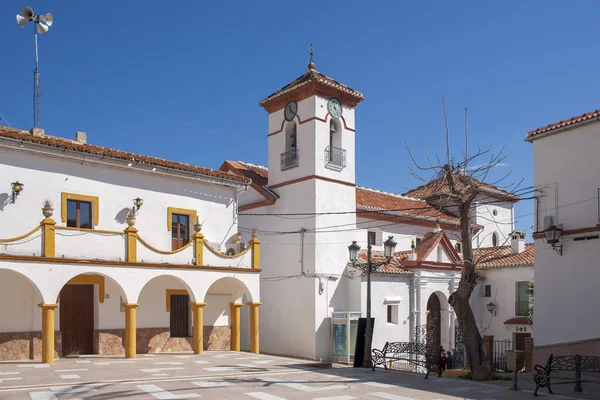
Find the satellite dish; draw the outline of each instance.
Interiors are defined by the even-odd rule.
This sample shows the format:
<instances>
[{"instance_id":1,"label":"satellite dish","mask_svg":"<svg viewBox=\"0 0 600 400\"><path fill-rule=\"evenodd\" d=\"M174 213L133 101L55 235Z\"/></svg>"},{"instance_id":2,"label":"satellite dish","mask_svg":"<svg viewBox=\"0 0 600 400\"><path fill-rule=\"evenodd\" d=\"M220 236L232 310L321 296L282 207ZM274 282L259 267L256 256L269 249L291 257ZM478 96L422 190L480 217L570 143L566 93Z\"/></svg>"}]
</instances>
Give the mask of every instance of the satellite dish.
<instances>
[{"instance_id":1,"label":"satellite dish","mask_svg":"<svg viewBox=\"0 0 600 400\"><path fill-rule=\"evenodd\" d=\"M43 34L47 33L49 28L45 25L40 23L38 23L38 32L39 34Z\"/></svg>"},{"instance_id":2,"label":"satellite dish","mask_svg":"<svg viewBox=\"0 0 600 400\"><path fill-rule=\"evenodd\" d=\"M44 16L40 16L39 19L44 22L45 22L48 27L52 26L53 22L53 17L51 13L48 13Z\"/></svg>"},{"instance_id":3,"label":"satellite dish","mask_svg":"<svg viewBox=\"0 0 600 400\"><path fill-rule=\"evenodd\" d=\"M26 6L22 9L21 13L25 18L30 19L34 16L34 13L32 8L28 6Z\"/></svg>"},{"instance_id":4,"label":"satellite dish","mask_svg":"<svg viewBox=\"0 0 600 400\"><path fill-rule=\"evenodd\" d=\"M29 19L22 16L18 14L16 16L17 23L18 23L20 27L22 27L29 22Z\"/></svg>"}]
</instances>

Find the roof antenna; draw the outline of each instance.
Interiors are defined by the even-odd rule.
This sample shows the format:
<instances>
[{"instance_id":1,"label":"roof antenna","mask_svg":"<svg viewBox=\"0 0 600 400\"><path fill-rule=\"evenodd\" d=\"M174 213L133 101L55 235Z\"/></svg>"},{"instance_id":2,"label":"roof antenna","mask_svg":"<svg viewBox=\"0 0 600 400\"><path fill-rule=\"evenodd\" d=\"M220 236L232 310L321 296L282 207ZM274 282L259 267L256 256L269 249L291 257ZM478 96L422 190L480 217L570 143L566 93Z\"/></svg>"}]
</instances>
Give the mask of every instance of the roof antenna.
<instances>
[{"instance_id":1,"label":"roof antenna","mask_svg":"<svg viewBox=\"0 0 600 400\"><path fill-rule=\"evenodd\" d=\"M38 48L38 34L44 34L48 32L49 28L53 23L53 18L52 14L48 13L45 15L36 15L31 7L25 6L21 12L22 15L17 14L16 19L19 26L23 27L29 22L33 22L34 31L35 53L35 66L33 84L34 82L34 128L38 128L40 121L40 82Z\"/></svg>"},{"instance_id":2,"label":"roof antenna","mask_svg":"<svg viewBox=\"0 0 600 400\"><path fill-rule=\"evenodd\" d=\"M315 65L313 61L314 51L314 47L313 43L310 43L309 50L310 57L310 61L308 66L309 70L314 70L316 66Z\"/></svg>"}]
</instances>

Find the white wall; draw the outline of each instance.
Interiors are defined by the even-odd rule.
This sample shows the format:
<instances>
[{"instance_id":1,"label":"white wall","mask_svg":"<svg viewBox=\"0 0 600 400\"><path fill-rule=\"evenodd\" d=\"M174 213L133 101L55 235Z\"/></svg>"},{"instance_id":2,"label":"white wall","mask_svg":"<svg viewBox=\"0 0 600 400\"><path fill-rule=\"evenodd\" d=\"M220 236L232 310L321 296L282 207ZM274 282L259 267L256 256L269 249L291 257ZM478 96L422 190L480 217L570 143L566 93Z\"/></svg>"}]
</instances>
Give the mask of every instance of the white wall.
<instances>
[{"instance_id":1,"label":"white wall","mask_svg":"<svg viewBox=\"0 0 600 400\"><path fill-rule=\"evenodd\" d=\"M406 342L410 340L410 308L409 304L410 300L409 285L410 276L396 276L381 274L372 275L372 285L371 289L372 297L371 307L372 317L376 319L373 331L373 348L381 349L387 342ZM386 300L398 299L402 299L397 305L398 307L397 324L387 322L387 305ZM363 312L363 316L366 316L366 281L363 280L362 289L361 304Z\"/></svg>"},{"instance_id":2,"label":"white wall","mask_svg":"<svg viewBox=\"0 0 600 400\"><path fill-rule=\"evenodd\" d=\"M36 305L43 302L41 297L30 282L22 276L10 271L0 271L0 328L2 332L22 332L41 331L41 309Z\"/></svg>"},{"instance_id":3,"label":"white wall","mask_svg":"<svg viewBox=\"0 0 600 400\"><path fill-rule=\"evenodd\" d=\"M534 274L533 266L528 267L509 267L490 269L480 269L481 279L474 289L471 303L481 335L493 335L496 340L513 340L513 333L504 325L504 321L515 317L516 287L516 282L524 281L533 282ZM487 304L491 302L496 305L495 311L495 315L491 314L487 309ZM491 297L485 297L485 285L491 285ZM527 332L533 334L533 330Z\"/></svg>"},{"instance_id":4,"label":"white wall","mask_svg":"<svg viewBox=\"0 0 600 400\"><path fill-rule=\"evenodd\" d=\"M495 231L498 235L498 246L510 245L510 235L514 229L513 215L514 213L514 203L510 202L501 202L496 199L490 198L486 196L479 197L475 206L475 215L474 222L483 226L483 230L474 235L474 244L478 247L488 247L492 246L492 236Z\"/></svg>"},{"instance_id":5,"label":"white wall","mask_svg":"<svg viewBox=\"0 0 600 400\"><path fill-rule=\"evenodd\" d=\"M0 145L0 189L0 199L10 198L11 182L18 180L24 184L24 189L15 202L1 205L0 222L0 238L8 238L24 234L38 225L43 218L41 211L42 203L47 197L54 202L54 218L58 226L67 226L61 220L61 192L99 197L99 224L93 228L100 230L123 231L126 227L125 216L135 197L143 198L144 203L138 214L136 225L139 235L153 246L162 250L171 250L171 233L167 229L167 207L173 207L197 210L199 221L204 222L202 231L208 242L224 243L238 230L234 217L234 188L185 179L177 179L143 173L86 162L85 164L32 154L19 150L8 150ZM99 258L113 260L124 258L124 239L119 236L97 233L57 230L57 255L73 258ZM41 254L41 240L22 240L23 245L1 245L0 250L8 250L14 254ZM138 247L146 262L163 262L165 257L153 252L146 252L141 242ZM190 262L192 258L186 255Z\"/></svg>"},{"instance_id":6,"label":"white wall","mask_svg":"<svg viewBox=\"0 0 600 400\"><path fill-rule=\"evenodd\" d=\"M573 237L590 235L589 233L562 238L563 256L559 255L541 239L536 240L534 326L536 337L535 342L536 346L596 338L600 338L600 319L591 317L595 315L599 296L597 285L600 275L596 264L600 256L600 248L597 240L573 242ZM565 230L592 227L598 223L598 189L600 185L600 177L596 151L600 146L600 124L594 123L533 141L535 187L539 189L540 202L539 229L543 229L543 217L547 215L553 216L555 224L562 224Z\"/></svg>"}]
</instances>

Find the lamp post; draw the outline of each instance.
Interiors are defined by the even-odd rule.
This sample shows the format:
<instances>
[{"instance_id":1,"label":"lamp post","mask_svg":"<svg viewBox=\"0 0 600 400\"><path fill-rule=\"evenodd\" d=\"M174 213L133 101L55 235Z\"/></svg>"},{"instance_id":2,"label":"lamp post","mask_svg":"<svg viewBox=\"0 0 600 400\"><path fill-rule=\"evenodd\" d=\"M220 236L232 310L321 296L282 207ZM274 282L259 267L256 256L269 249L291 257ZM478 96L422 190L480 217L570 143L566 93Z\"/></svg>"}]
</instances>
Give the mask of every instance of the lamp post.
<instances>
[{"instance_id":1,"label":"lamp post","mask_svg":"<svg viewBox=\"0 0 600 400\"><path fill-rule=\"evenodd\" d=\"M371 350L372 338L371 313L371 273L375 271L382 266L389 264L394 254L396 245L397 243L393 240L393 236L389 236L388 240L384 241L384 255L387 261L383 262L372 262L372 246L370 242L368 243L367 250L367 312L366 319L365 342L363 365L364 368L371 368L372 366ZM358 260L358 254L361 247L354 240L348 248L351 262L354 263Z\"/></svg>"}]
</instances>

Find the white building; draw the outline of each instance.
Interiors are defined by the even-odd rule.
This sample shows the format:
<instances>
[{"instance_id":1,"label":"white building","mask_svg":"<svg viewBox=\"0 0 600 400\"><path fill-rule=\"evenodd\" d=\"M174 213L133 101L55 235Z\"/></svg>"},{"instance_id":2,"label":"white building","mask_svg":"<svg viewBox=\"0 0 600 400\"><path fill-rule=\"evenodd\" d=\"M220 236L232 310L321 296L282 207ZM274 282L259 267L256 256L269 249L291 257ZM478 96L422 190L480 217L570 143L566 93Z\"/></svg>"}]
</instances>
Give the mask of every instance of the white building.
<instances>
[{"instance_id":1,"label":"white building","mask_svg":"<svg viewBox=\"0 0 600 400\"><path fill-rule=\"evenodd\" d=\"M538 202L536 213L536 230L541 233L534 235L536 253L535 268L536 272L534 300L535 362L545 363L549 354L559 355L576 354L600 356L600 320L595 315L595 308L600 299L598 284L600 272L595 264L600 257L599 234L600 230L599 199L600 178L596 144L600 144L600 109L534 130L527 133L527 140L533 144L534 164L534 180ZM562 228L559 242L549 245L542 232L550 227Z\"/></svg>"},{"instance_id":2,"label":"white building","mask_svg":"<svg viewBox=\"0 0 600 400\"><path fill-rule=\"evenodd\" d=\"M508 342L506 346L501 346L496 352L508 349L524 350L525 337L533 337L532 321L529 316L529 310L532 305L528 290L530 284L534 279L534 243L524 243L525 234L516 230L511 236L510 245L484 248L478 249L476 253L476 267L480 275L480 279L471 298L471 305L477 320L480 333L486 336L493 336L495 341Z\"/></svg>"},{"instance_id":3,"label":"white building","mask_svg":"<svg viewBox=\"0 0 600 400\"><path fill-rule=\"evenodd\" d=\"M133 358L138 353L212 349L239 349L242 340L258 353L258 323L260 255L258 238L252 237L247 246L239 240L237 218L237 197L251 184L248 179L213 170L88 144L84 133L78 132L75 141L48 136L38 129L28 132L0 126L0 360L42 358L43 362L52 362L55 356L93 353L103 355L124 354ZM248 326L239 325L243 314L248 321Z\"/></svg>"},{"instance_id":4,"label":"white building","mask_svg":"<svg viewBox=\"0 0 600 400\"><path fill-rule=\"evenodd\" d=\"M365 315L366 278L348 265L348 246L355 240L364 250L371 241L375 255L380 254L387 236L394 236L398 252L391 263L373 276L374 348L383 346L386 341L412 340L418 327L431 322L435 313L439 343L447 349L453 347L456 324L454 313L447 301L460 277L461 264L457 217L452 213L452 205L439 206L447 189L435 183L418 188L403 196L355 186L355 108L363 98L362 94L316 71L313 63L305 74L260 102L268 113L268 167L237 161L225 161L221 167L222 171L252 179L251 188L240 195L240 230L247 232L255 226L261 234L262 295L263 303L261 348L264 352L327 360L331 358L331 318L334 312L360 312ZM480 246L493 244L500 246L509 243L513 225L513 207L518 197L487 184L477 200L474 212L478 229L473 241Z\"/></svg>"}]
</instances>

